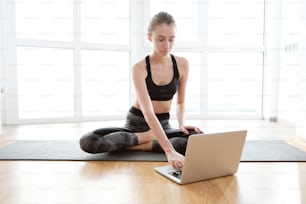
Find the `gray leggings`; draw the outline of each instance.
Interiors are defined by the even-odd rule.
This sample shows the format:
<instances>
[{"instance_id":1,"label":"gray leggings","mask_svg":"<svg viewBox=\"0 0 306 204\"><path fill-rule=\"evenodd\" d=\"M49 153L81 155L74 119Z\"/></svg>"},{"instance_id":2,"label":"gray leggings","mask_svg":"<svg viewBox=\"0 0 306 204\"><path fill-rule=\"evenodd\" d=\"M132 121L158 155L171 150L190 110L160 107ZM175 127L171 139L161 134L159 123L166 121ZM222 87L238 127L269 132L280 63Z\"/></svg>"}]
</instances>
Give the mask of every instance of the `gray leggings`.
<instances>
[{"instance_id":1,"label":"gray leggings","mask_svg":"<svg viewBox=\"0 0 306 204\"><path fill-rule=\"evenodd\" d=\"M109 152L121 150L125 149L132 146L138 145L138 141L136 133L149 131L150 129L144 118L142 112L134 107L131 107L127 115L126 120L124 127L120 128L116 127L104 128L97 129L88 133L81 137L80 142L80 146L83 151L90 153L96 153ZM182 154L185 154L186 147L189 135L194 133L193 131L188 135L186 135L178 129L174 129L170 127L169 121L170 117L169 113L163 113L161 114L156 114L157 117L169 140L177 151ZM153 140L152 147L152 151L157 152L163 152L157 140Z\"/></svg>"}]
</instances>

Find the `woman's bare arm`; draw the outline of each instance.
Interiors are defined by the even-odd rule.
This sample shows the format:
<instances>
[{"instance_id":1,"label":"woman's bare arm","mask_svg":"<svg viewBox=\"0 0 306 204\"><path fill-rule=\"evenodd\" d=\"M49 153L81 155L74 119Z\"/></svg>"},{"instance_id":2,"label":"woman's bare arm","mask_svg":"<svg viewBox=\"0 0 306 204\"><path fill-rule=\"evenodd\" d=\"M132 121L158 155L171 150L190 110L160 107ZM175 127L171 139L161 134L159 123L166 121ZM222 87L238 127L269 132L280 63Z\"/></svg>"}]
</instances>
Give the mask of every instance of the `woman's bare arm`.
<instances>
[{"instance_id":1,"label":"woman's bare arm","mask_svg":"<svg viewBox=\"0 0 306 204\"><path fill-rule=\"evenodd\" d=\"M176 110L177 118L180 130L187 134L190 132L187 130L193 130L196 132L201 133L202 131L197 127L189 125L185 125L185 102L186 88L188 79L189 69L189 65L188 60L182 57L177 57L178 65L180 74L180 78L179 85L177 93L177 99Z\"/></svg>"},{"instance_id":2,"label":"woman's bare arm","mask_svg":"<svg viewBox=\"0 0 306 204\"><path fill-rule=\"evenodd\" d=\"M140 62L133 66L133 81L137 96L137 99L146 121L148 124L151 130L157 139L162 148L166 154L169 162L177 169L180 169L183 165L184 157L178 153L177 153L168 139L161 125L154 112L153 106L150 98L148 93L145 81L147 74L144 63Z\"/></svg>"}]
</instances>

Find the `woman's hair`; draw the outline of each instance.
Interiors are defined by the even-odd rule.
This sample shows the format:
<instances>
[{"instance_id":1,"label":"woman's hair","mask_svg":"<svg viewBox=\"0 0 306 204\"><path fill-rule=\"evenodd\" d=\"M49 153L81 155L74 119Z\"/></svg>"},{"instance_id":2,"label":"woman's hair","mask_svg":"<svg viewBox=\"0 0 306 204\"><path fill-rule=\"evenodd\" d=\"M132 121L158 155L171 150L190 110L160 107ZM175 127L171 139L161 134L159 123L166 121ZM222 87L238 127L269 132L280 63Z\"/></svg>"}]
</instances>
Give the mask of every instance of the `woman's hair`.
<instances>
[{"instance_id":1,"label":"woman's hair","mask_svg":"<svg viewBox=\"0 0 306 204\"><path fill-rule=\"evenodd\" d=\"M153 16L148 26L148 28L147 30L149 34L153 34L152 33L156 26L161 24L163 23L167 23L165 24L169 25L173 24L176 25L173 16L166 12L161 11L161 12L158 13Z\"/></svg>"}]
</instances>

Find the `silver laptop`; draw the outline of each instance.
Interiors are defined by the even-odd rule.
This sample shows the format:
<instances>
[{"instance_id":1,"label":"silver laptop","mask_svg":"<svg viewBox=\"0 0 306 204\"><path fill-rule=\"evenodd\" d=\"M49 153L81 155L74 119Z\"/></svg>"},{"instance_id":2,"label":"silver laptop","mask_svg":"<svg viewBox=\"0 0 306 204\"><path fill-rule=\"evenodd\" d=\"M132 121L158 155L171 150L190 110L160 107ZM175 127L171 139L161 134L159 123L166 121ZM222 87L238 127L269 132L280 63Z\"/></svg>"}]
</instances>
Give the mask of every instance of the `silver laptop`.
<instances>
[{"instance_id":1,"label":"silver laptop","mask_svg":"<svg viewBox=\"0 0 306 204\"><path fill-rule=\"evenodd\" d=\"M237 172L247 132L245 129L240 131L224 132L220 133L206 134L196 134L189 137L185 155L185 162L182 171L177 171L170 165L163 166L154 168L157 172L177 183L182 184L201 181L226 176L231 175Z\"/></svg>"}]
</instances>

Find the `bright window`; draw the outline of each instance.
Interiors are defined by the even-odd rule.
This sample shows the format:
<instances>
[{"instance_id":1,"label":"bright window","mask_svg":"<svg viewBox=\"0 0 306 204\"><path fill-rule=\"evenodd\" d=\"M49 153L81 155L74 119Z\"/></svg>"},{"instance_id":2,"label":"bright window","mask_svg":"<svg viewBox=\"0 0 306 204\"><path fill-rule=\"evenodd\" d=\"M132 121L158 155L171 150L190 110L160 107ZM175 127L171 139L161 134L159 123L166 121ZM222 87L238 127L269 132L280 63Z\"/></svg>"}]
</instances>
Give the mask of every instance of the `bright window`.
<instances>
[{"instance_id":1,"label":"bright window","mask_svg":"<svg viewBox=\"0 0 306 204\"><path fill-rule=\"evenodd\" d=\"M262 98L262 83L263 61L263 55L259 53L208 53L208 113L213 114L255 115L261 114Z\"/></svg>"},{"instance_id":2,"label":"bright window","mask_svg":"<svg viewBox=\"0 0 306 204\"><path fill-rule=\"evenodd\" d=\"M129 1L115 0L91 0L89 1L82 1L81 6L81 40L84 42L110 44L129 45Z\"/></svg>"},{"instance_id":3,"label":"bright window","mask_svg":"<svg viewBox=\"0 0 306 204\"><path fill-rule=\"evenodd\" d=\"M81 76L82 78L81 82L82 86L82 114L85 116L120 115L127 112L129 105L129 92L130 88L129 83L129 52L108 51L82 50L82 72Z\"/></svg>"},{"instance_id":4,"label":"bright window","mask_svg":"<svg viewBox=\"0 0 306 204\"><path fill-rule=\"evenodd\" d=\"M71 0L27 0L25 1L15 1L16 15L16 38L30 39L49 40L71 41L73 38L73 5Z\"/></svg>"},{"instance_id":5,"label":"bright window","mask_svg":"<svg viewBox=\"0 0 306 204\"><path fill-rule=\"evenodd\" d=\"M17 47L17 74L18 96L18 113L20 119L31 118L43 118L66 117L72 117L74 114L74 93L73 74L74 74L72 62L73 56L71 49L38 48L32 47Z\"/></svg>"},{"instance_id":6,"label":"bright window","mask_svg":"<svg viewBox=\"0 0 306 204\"><path fill-rule=\"evenodd\" d=\"M177 31L176 42L193 42L197 41L199 37L198 32L199 34L199 7L200 1L173 0L150 0L149 6L150 14L149 18L150 18L157 13L161 11L165 11L170 13L176 21L177 27Z\"/></svg>"},{"instance_id":7,"label":"bright window","mask_svg":"<svg viewBox=\"0 0 306 204\"><path fill-rule=\"evenodd\" d=\"M243 47L248 46L263 46L264 13L264 0L247 0L239 1L217 0L209 0L208 7L208 45L213 46L239 46Z\"/></svg>"},{"instance_id":8,"label":"bright window","mask_svg":"<svg viewBox=\"0 0 306 204\"><path fill-rule=\"evenodd\" d=\"M144 58L145 54L152 51L147 42L146 35L147 24L151 17L161 11L169 12L175 18L177 26L176 43L172 54L188 58L190 66L190 70L186 96L186 115L195 116L221 116L243 115L260 116L262 108L262 91L264 46L263 42L264 22L264 0L255 1L249 0L244 1L208 0L189 1L183 0L142 0L138 1L106 0L77 1L67 0L28 0L26 1L16 1L9 13L9 21L12 25L7 35L10 44L9 65L5 66L9 68L9 87L13 87L9 96L16 96L8 110L17 110L10 119L15 123L24 119L31 121L39 121L42 117L45 121L49 119L61 121L66 120L80 121L100 118L107 119L111 116L124 118L129 106L133 103L134 95L131 80L131 63ZM12 32L17 34L12 38Z\"/></svg>"},{"instance_id":9,"label":"bright window","mask_svg":"<svg viewBox=\"0 0 306 204\"><path fill-rule=\"evenodd\" d=\"M17 119L30 119L35 120L53 118L70 118L78 120L83 117L119 115L125 114L130 103L130 87L129 76L130 64L129 35L130 19L129 15L130 9L129 1L112 0L75 1L67 0L31 0L23 2L15 1L16 37L17 41L16 52L17 95L16 99ZM57 42L62 40L62 44ZM120 47L118 51L115 47Z\"/></svg>"},{"instance_id":10,"label":"bright window","mask_svg":"<svg viewBox=\"0 0 306 204\"><path fill-rule=\"evenodd\" d=\"M186 102L185 108L187 113L190 114L200 114L201 104L201 92L203 87L201 87L201 83L202 65L201 67L202 61L202 55L201 53L193 52L195 53L189 52L175 52L175 55L185 57L189 62L189 73L187 85L186 90ZM176 111L175 110L175 106L173 106L172 112Z\"/></svg>"}]
</instances>

